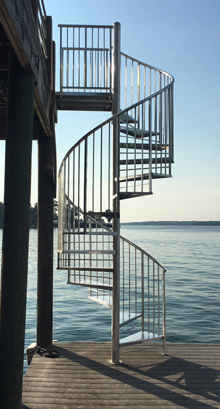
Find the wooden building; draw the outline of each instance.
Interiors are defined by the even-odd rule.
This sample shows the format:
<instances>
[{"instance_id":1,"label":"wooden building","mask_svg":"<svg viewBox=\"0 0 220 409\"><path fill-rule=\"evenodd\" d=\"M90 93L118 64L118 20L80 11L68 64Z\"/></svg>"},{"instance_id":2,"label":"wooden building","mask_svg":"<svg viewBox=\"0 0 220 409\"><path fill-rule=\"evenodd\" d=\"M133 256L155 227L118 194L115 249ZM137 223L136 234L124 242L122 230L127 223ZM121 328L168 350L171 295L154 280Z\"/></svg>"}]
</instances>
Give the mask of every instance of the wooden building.
<instances>
[{"instance_id":1,"label":"wooden building","mask_svg":"<svg viewBox=\"0 0 220 409\"><path fill-rule=\"evenodd\" d=\"M52 40L52 18L46 16L43 2L39 0L0 0L0 140L6 140L4 210L1 286L0 327L0 409L20 408L22 388L25 324L29 227L30 192L31 180L31 156L33 139L38 141L38 159L39 169L38 204L39 208L38 219L38 312L37 335L39 344L49 346L52 341L52 287L53 265L53 199L56 194L56 157L55 126L56 116L54 82L55 62L55 45Z\"/></svg>"}]
</instances>

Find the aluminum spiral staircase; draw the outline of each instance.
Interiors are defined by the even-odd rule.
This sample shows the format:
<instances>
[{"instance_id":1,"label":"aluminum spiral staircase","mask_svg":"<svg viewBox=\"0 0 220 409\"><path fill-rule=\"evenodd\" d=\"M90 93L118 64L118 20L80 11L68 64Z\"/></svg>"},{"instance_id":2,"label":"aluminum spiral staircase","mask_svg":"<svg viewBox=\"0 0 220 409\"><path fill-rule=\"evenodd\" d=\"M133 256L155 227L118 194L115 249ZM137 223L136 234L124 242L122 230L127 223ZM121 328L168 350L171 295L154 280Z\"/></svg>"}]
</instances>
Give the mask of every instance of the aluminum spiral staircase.
<instances>
[{"instance_id":1,"label":"aluminum spiral staircase","mask_svg":"<svg viewBox=\"0 0 220 409\"><path fill-rule=\"evenodd\" d=\"M102 305L112 309L112 363L119 362L119 347L145 340L162 340L165 349L165 269L151 256L145 251L120 235L120 200L152 194L152 179L171 177L171 165L173 161L173 77L165 72L136 60L120 52L120 24L115 22L114 26L60 26L61 37L60 48L61 64L60 91L56 96L58 110L103 110L112 111L112 116L80 139L68 152L61 163L59 174L58 269L68 270L68 283L89 287L89 297ZM125 101L124 106L119 105L121 100Z\"/></svg>"}]
</instances>

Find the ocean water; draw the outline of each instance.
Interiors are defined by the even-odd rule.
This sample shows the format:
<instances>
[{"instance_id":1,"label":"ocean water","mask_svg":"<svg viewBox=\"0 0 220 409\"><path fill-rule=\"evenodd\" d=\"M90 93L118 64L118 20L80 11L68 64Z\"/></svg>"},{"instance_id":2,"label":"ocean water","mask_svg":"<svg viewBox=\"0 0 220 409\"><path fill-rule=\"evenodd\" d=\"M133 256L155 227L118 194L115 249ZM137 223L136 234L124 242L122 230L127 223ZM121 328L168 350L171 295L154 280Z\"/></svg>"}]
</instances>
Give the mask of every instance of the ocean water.
<instances>
[{"instance_id":1,"label":"ocean water","mask_svg":"<svg viewBox=\"0 0 220 409\"><path fill-rule=\"evenodd\" d=\"M121 225L121 234L144 249L165 267L166 271L166 330L168 342L195 343L220 343L220 227L198 226L139 226ZM56 270L57 260L57 229L54 229L54 278L53 311L53 339L60 341L111 341L111 311L98 304L88 299L89 292L87 288L81 288L77 286L67 285L67 271ZM37 230L30 229L29 252L28 279L25 348L36 340L36 307L37 285ZM25 359L24 364L24 374L28 366ZM0 230L0 240L2 232Z\"/></svg>"}]
</instances>

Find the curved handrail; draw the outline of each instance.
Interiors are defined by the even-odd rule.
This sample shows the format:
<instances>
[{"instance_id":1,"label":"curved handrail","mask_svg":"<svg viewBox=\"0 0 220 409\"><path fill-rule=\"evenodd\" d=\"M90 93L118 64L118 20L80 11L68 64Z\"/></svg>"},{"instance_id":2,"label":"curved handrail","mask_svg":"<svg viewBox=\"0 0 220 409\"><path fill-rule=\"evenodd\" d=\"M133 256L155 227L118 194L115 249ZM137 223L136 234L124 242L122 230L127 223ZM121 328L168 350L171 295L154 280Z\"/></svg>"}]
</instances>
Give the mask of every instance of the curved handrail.
<instances>
[{"instance_id":1,"label":"curved handrail","mask_svg":"<svg viewBox=\"0 0 220 409\"><path fill-rule=\"evenodd\" d=\"M122 110L116 114L112 116L95 127L79 139L68 151L64 157L61 163L58 174L59 173L60 173L61 168L63 164L63 163L72 152L78 146L87 138L95 132L102 128L104 126L108 124L113 122L113 120L118 118L124 114L128 113L129 111L134 109L146 102L147 102L161 94L170 88L174 83L174 79L172 79L172 82L163 88L143 99Z\"/></svg>"},{"instance_id":2,"label":"curved handrail","mask_svg":"<svg viewBox=\"0 0 220 409\"><path fill-rule=\"evenodd\" d=\"M119 230L115 229L115 221L118 216L113 205L114 198L119 194L119 200L152 193L152 178L171 177L171 163L173 163L173 90L174 78L169 73L121 53L121 65L124 69L121 81L121 96L125 98L125 107L119 112L107 119L80 138L69 150L64 157L59 169L59 223L58 258L59 268L68 269L68 283L90 286L90 296L99 302L110 305L111 291L114 299L119 288L121 293L120 299L122 318L120 326L141 319L142 335L148 339L165 339L165 268L153 257L144 250L119 234ZM105 226L96 217L110 217L114 220L112 229ZM115 286L113 282L116 270L121 270L120 285ZM121 253L120 268L118 259L119 251L119 241L121 241ZM145 319L147 315L147 332L145 335ZM144 290L145 282L147 286L146 300ZM161 326L163 320L163 330L161 336ZM112 191L117 183L117 190ZM87 86L85 81L81 87ZM113 148L116 144L113 158ZM147 82L149 87L147 96ZM84 60L87 64L86 54ZM112 169L114 169L114 179Z\"/></svg>"},{"instance_id":3,"label":"curved handrail","mask_svg":"<svg viewBox=\"0 0 220 409\"><path fill-rule=\"evenodd\" d=\"M122 52L121 51L121 56L125 57L126 58L131 60L132 61L136 62L136 63L141 65L145 67L156 71L160 73L170 77L171 81L175 82L174 81L174 77L170 74L167 72L156 67L143 62Z\"/></svg>"}]
</instances>

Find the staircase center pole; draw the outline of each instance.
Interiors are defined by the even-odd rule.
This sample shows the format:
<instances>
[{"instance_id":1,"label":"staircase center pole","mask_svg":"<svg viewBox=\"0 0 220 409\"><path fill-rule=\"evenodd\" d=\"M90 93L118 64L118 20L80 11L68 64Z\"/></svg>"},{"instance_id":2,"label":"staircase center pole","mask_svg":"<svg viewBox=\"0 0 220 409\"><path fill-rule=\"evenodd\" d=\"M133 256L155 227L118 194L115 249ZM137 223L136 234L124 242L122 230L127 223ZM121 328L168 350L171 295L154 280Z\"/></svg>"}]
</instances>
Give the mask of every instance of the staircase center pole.
<instances>
[{"instance_id":1,"label":"staircase center pole","mask_svg":"<svg viewBox=\"0 0 220 409\"><path fill-rule=\"evenodd\" d=\"M119 363L119 318L120 296L120 211L119 188L119 120L118 118L113 121L113 210L114 214L113 221L113 231L117 233L117 235L113 237L113 249L115 250L115 254L113 257L113 283L112 306L112 342L111 363ZM114 71L113 75L114 85L114 92L113 115L119 112L120 108L120 35L120 23L116 22L114 25L113 54L114 62Z\"/></svg>"}]
</instances>

